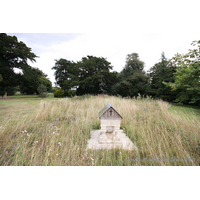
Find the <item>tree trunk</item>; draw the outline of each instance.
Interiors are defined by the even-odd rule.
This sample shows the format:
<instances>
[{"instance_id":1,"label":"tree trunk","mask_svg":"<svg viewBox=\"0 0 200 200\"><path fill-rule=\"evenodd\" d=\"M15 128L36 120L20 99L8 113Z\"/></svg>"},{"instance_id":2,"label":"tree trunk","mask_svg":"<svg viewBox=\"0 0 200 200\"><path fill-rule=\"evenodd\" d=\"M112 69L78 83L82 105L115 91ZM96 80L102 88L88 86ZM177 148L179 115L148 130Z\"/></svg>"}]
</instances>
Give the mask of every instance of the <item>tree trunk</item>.
<instances>
[{"instance_id":1,"label":"tree trunk","mask_svg":"<svg viewBox=\"0 0 200 200\"><path fill-rule=\"evenodd\" d=\"M5 99L7 99L7 92L5 87L5 93L2 98Z\"/></svg>"}]
</instances>

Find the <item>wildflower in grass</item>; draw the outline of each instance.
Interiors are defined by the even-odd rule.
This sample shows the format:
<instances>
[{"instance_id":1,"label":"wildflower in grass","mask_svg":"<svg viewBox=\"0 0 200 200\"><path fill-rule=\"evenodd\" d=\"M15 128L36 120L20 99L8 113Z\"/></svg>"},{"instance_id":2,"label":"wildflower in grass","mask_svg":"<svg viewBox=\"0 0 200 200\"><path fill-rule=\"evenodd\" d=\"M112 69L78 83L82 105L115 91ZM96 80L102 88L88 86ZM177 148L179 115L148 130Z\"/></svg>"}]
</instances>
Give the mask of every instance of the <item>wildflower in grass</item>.
<instances>
[{"instance_id":1,"label":"wildflower in grass","mask_svg":"<svg viewBox=\"0 0 200 200\"><path fill-rule=\"evenodd\" d=\"M27 132L27 136L30 137L30 136Z\"/></svg>"},{"instance_id":2,"label":"wildflower in grass","mask_svg":"<svg viewBox=\"0 0 200 200\"><path fill-rule=\"evenodd\" d=\"M56 135L58 136L60 134L57 133Z\"/></svg>"},{"instance_id":3,"label":"wildflower in grass","mask_svg":"<svg viewBox=\"0 0 200 200\"><path fill-rule=\"evenodd\" d=\"M61 146L61 142L59 142L58 145Z\"/></svg>"},{"instance_id":4,"label":"wildflower in grass","mask_svg":"<svg viewBox=\"0 0 200 200\"><path fill-rule=\"evenodd\" d=\"M55 155L58 156L58 154Z\"/></svg>"},{"instance_id":5,"label":"wildflower in grass","mask_svg":"<svg viewBox=\"0 0 200 200\"><path fill-rule=\"evenodd\" d=\"M32 144L35 145L39 142L37 141L36 141Z\"/></svg>"},{"instance_id":6,"label":"wildflower in grass","mask_svg":"<svg viewBox=\"0 0 200 200\"><path fill-rule=\"evenodd\" d=\"M90 165L90 162L93 166L94 164L94 159L91 157L93 156L91 153L89 157L89 154L88 156L86 152L85 156L82 156L82 160L87 164Z\"/></svg>"},{"instance_id":7,"label":"wildflower in grass","mask_svg":"<svg viewBox=\"0 0 200 200\"><path fill-rule=\"evenodd\" d=\"M28 131L24 130L25 133L28 133L26 132Z\"/></svg>"},{"instance_id":8,"label":"wildflower in grass","mask_svg":"<svg viewBox=\"0 0 200 200\"><path fill-rule=\"evenodd\" d=\"M52 133L55 134L55 132Z\"/></svg>"},{"instance_id":9,"label":"wildflower in grass","mask_svg":"<svg viewBox=\"0 0 200 200\"><path fill-rule=\"evenodd\" d=\"M52 149L49 150L52 151Z\"/></svg>"}]
</instances>

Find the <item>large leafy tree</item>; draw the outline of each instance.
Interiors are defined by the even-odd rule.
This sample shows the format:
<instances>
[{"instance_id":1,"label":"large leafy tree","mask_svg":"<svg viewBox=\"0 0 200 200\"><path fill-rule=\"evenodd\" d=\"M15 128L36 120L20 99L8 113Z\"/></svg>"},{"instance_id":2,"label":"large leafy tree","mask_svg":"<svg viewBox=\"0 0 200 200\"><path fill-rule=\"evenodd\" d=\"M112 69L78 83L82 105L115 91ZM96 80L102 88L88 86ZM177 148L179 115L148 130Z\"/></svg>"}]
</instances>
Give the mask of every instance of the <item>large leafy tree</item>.
<instances>
[{"instance_id":1,"label":"large leafy tree","mask_svg":"<svg viewBox=\"0 0 200 200\"><path fill-rule=\"evenodd\" d=\"M126 64L122 71L119 74L117 78L117 84L113 86L113 92L114 94L118 94L122 96L128 96L132 97L135 96L137 97L139 92L141 95L145 95L146 94L148 89L147 89L149 81L149 79L148 77L143 70L144 68L144 62L139 59L139 55L136 53L131 53L133 54L128 54L126 60Z\"/></svg>"},{"instance_id":2,"label":"large leafy tree","mask_svg":"<svg viewBox=\"0 0 200 200\"><path fill-rule=\"evenodd\" d=\"M3 79L0 84L0 90L1 94L4 94L3 98L7 98L7 95L8 87L13 87L18 85L19 83L20 78L20 74L16 74L14 71L15 68L22 69L28 65L28 63L27 65L28 60L34 62L36 57L38 57L33 53L31 52L31 48L27 47L22 41L18 42L18 40L16 36L10 36L4 33L1 33L0 36L0 74L2 74Z\"/></svg>"},{"instance_id":3,"label":"large leafy tree","mask_svg":"<svg viewBox=\"0 0 200 200\"><path fill-rule=\"evenodd\" d=\"M111 89L111 87L115 78L115 72L113 73L109 71L113 69L112 68L111 63L106 60L105 58L101 57L102 58L91 56L86 56L88 57L83 57L81 62L78 62L77 64L79 71L79 85L77 89L77 94L79 95L88 94L92 94L109 93Z\"/></svg>"},{"instance_id":4,"label":"large leafy tree","mask_svg":"<svg viewBox=\"0 0 200 200\"><path fill-rule=\"evenodd\" d=\"M105 92L106 93L111 93L111 87L114 82L115 84L116 78L116 72L109 72L112 68L111 63L110 63L104 58L100 58L92 56L86 56L88 57L83 57L82 60L76 63L65 59L54 60L56 61L55 66L51 69L55 70L55 74L56 84L60 86L63 90L68 90L72 88L76 88L77 90L77 95L90 94L97 94Z\"/></svg>"},{"instance_id":5,"label":"large leafy tree","mask_svg":"<svg viewBox=\"0 0 200 200\"><path fill-rule=\"evenodd\" d=\"M51 81L47 78L46 79L47 75L42 72L42 71L37 68L34 68L30 66L27 66L23 68L23 75L20 82L20 92L23 94L34 94L34 93L38 94L38 92L37 88L42 84L47 87L47 91L50 91L52 89L52 85Z\"/></svg>"},{"instance_id":6,"label":"large leafy tree","mask_svg":"<svg viewBox=\"0 0 200 200\"><path fill-rule=\"evenodd\" d=\"M152 67L150 69L148 72L150 77L150 88L148 92L148 94L154 97L160 98L166 100L171 100L169 101L175 100L178 93L177 91L171 91L171 88L163 83L164 82L168 83L169 82L174 82L174 77L173 73L175 73L175 71L176 67L171 64L170 60L167 60L165 56L164 52L162 52L161 57L161 61L157 63Z\"/></svg>"},{"instance_id":7,"label":"large leafy tree","mask_svg":"<svg viewBox=\"0 0 200 200\"><path fill-rule=\"evenodd\" d=\"M177 102L188 103L194 103L199 104L200 102L200 39L199 41L195 41L190 44L194 46L194 48L193 49L189 49L189 52L185 54L178 54L178 53L172 58L172 62L175 67L176 65L176 71L174 74L175 78L175 82L166 83L166 85L171 87L172 90L179 90L181 91L179 96L176 100Z\"/></svg>"},{"instance_id":8,"label":"large leafy tree","mask_svg":"<svg viewBox=\"0 0 200 200\"><path fill-rule=\"evenodd\" d=\"M55 70L54 76L55 74L56 85L59 85L62 89L67 90L72 89L70 88L76 87L78 86L78 82L79 76L78 78L79 70L77 67L76 63L73 62L62 58L58 60L55 60L55 66L51 68L54 70Z\"/></svg>"}]
</instances>

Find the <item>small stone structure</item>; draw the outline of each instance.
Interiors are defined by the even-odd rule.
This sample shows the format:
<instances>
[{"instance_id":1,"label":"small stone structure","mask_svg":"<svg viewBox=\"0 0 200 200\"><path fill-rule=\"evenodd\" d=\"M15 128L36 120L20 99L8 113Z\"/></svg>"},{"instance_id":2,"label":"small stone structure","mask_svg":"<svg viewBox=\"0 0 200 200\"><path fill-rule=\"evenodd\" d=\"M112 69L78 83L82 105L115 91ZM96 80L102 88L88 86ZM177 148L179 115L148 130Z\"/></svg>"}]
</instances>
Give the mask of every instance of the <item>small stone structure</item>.
<instances>
[{"instance_id":1,"label":"small stone structure","mask_svg":"<svg viewBox=\"0 0 200 200\"><path fill-rule=\"evenodd\" d=\"M105 149L120 148L128 150L136 150L137 152L137 148L132 142L120 128L120 124L123 117L121 115L109 102L99 113L99 118L101 122L101 129L99 130L91 130L91 137L88 141L87 148L90 149Z\"/></svg>"},{"instance_id":2,"label":"small stone structure","mask_svg":"<svg viewBox=\"0 0 200 200\"><path fill-rule=\"evenodd\" d=\"M116 109L115 110L109 102L99 113L99 118L101 121L101 128L99 138L99 142L100 144L107 143L120 142L120 138L118 137L118 133L120 129L120 128L121 119L123 118L119 112Z\"/></svg>"}]
</instances>

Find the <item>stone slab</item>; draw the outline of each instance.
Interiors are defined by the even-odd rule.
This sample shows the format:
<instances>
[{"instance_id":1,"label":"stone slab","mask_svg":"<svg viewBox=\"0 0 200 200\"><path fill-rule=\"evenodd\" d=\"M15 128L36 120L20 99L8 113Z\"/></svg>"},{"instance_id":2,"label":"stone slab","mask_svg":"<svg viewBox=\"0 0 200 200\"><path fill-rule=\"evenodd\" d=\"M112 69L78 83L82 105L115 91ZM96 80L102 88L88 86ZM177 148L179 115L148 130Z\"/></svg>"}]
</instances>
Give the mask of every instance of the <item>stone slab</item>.
<instances>
[{"instance_id":1,"label":"stone slab","mask_svg":"<svg viewBox=\"0 0 200 200\"><path fill-rule=\"evenodd\" d=\"M123 133L123 130L118 130L118 136L120 139L120 141L110 142L109 144L109 142L105 144L100 144L98 141L101 130L91 130L91 137L88 141L87 148L90 149L104 149L121 148L127 150L137 150L137 148L133 143L126 135L127 134Z\"/></svg>"}]
</instances>

